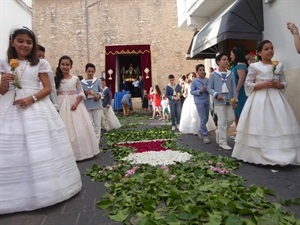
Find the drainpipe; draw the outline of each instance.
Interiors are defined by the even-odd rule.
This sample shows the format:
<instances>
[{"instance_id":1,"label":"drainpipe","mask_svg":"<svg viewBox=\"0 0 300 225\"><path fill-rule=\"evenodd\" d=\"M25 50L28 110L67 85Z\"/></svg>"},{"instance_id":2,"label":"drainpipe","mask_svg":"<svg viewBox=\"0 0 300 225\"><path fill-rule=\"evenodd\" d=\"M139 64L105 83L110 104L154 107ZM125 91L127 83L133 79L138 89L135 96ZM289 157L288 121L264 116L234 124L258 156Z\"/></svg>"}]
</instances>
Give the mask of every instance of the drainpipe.
<instances>
[{"instance_id":1,"label":"drainpipe","mask_svg":"<svg viewBox=\"0 0 300 225\"><path fill-rule=\"evenodd\" d=\"M22 0L16 0L16 2L22 6L26 11L32 15L33 14L32 9L33 8L29 6Z\"/></svg>"},{"instance_id":2,"label":"drainpipe","mask_svg":"<svg viewBox=\"0 0 300 225\"><path fill-rule=\"evenodd\" d=\"M90 45L89 40L89 16L88 9L93 6L99 3L101 1L99 0L98 0L95 2L89 5L88 4L88 0L85 0L85 15L86 21L85 25L86 29L86 36L87 52L87 59L89 63L90 61L90 50L89 43Z\"/></svg>"},{"instance_id":3,"label":"drainpipe","mask_svg":"<svg viewBox=\"0 0 300 225\"><path fill-rule=\"evenodd\" d=\"M87 0L85 0L85 9L86 25L85 23L86 29L86 36L87 52L87 61L90 62L90 57L89 42L89 20L88 9Z\"/></svg>"}]
</instances>

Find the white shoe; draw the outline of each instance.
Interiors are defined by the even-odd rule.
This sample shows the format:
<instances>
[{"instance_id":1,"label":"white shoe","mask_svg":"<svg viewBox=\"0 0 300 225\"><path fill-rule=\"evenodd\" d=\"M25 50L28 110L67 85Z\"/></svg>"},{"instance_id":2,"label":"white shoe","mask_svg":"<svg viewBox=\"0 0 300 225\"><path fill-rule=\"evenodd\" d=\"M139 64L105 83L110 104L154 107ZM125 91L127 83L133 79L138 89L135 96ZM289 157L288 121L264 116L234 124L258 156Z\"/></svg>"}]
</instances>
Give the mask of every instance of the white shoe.
<instances>
[{"instance_id":1,"label":"white shoe","mask_svg":"<svg viewBox=\"0 0 300 225\"><path fill-rule=\"evenodd\" d=\"M210 143L210 139L206 136L203 137L203 141L205 144L209 144Z\"/></svg>"},{"instance_id":2,"label":"white shoe","mask_svg":"<svg viewBox=\"0 0 300 225\"><path fill-rule=\"evenodd\" d=\"M219 145L220 148L226 151L228 151L232 150L232 148L226 144L221 144L223 145Z\"/></svg>"},{"instance_id":3,"label":"white shoe","mask_svg":"<svg viewBox=\"0 0 300 225\"><path fill-rule=\"evenodd\" d=\"M218 145L219 143L219 131L217 130L215 130L216 142Z\"/></svg>"},{"instance_id":4,"label":"white shoe","mask_svg":"<svg viewBox=\"0 0 300 225\"><path fill-rule=\"evenodd\" d=\"M178 123L176 127L178 128L176 129L179 129L180 125Z\"/></svg>"},{"instance_id":5,"label":"white shoe","mask_svg":"<svg viewBox=\"0 0 300 225\"><path fill-rule=\"evenodd\" d=\"M176 127L174 126L173 125L171 130L174 131L175 131Z\"/></svg>"}]
</instances>

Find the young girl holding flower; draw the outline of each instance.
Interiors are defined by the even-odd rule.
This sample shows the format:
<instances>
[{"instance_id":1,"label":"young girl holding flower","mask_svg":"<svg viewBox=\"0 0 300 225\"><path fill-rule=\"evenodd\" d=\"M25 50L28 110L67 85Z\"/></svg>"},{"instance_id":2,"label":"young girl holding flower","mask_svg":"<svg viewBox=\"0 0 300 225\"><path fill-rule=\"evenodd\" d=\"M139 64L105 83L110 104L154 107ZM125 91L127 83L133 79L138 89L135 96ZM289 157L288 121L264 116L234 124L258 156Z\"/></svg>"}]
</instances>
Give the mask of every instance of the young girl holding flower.
<instances>
[{"instance_id":1,"label":"young girl holding flower","mask_svg":"<svg viewBox=\"0 0 300 225\"><path fill-rule=\"evenodd\" d=\"M249 66L248 73L245 83L245 90L248 97L241 115L237 128L237 133L232 157L251 163L267 165L279 165L284 166L289 164L300 165L300 132L299 125L291 108L282 93L288 85L284 76L282 63L279 62L272 65L272 59L274 52L272 42L265 40L258 44L257 50L258 54L259 62L253 63Z\"/></svg>"},{"instance_id":2,"label":"young girl holding flower","mask_svg":"<svg viewBox=\"0 0 300 225\"><path fill-rule=\"evenodd\" d=\"M72 149L65 126L55 108L49 98L47 98L51 91L51 84L47 73L52 71L47 61L38 58L37 53L37 44L35 35L29 28L22 26L11 30L9 41L9 46L7 52L7 59L0 61L0 67L1 79L0 92L3 96L0 97L0 190L0 214L33 210L55 204L63 201L71 197L80 191L82 185L80 174L75 161ZM9 64L11 59L16 59L13 61Z\"/></svg>"}]
</instances>

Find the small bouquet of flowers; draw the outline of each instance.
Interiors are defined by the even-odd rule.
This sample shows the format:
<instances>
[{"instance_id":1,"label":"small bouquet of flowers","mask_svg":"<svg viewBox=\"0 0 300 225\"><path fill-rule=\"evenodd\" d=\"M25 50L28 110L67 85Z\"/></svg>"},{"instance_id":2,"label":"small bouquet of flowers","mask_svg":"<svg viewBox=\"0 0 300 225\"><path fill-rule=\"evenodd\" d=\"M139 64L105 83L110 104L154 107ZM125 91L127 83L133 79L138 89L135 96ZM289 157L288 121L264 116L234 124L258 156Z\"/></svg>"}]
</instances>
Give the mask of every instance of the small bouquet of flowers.
<instances>
[{"instance_id":1,"label":"small bouquet of flowers","mask_svg":"<svg viewBox=\"0 0 300 225\"><path fill-rule=\"evenodd\" d=\"M235 98L227 99L225 97L225 102L227 106L232 105L237 103L239 101Z\"/></svg>"},{"instance_id":2,"label":"small bouquet of flowers","mask_svg":"<svg viewBox=\"0 0 300 225\"><path fill-rule=\"evenodd\" d=\"M19 61L16 59L10 59L9 65L10 65L12 73L15 75L15 78L12 84L16 89L22 89L22 85L21 87L19 77L16 71L16 69L19 65Z\"/></svg>"},{"instance_id":3,"label":"small bouquet of flowers","mask_svg":"<svg viewBox=\"0 0 300 225\"><path fill-rule=\"evenodd\" d=\"M94 98L94 94L95 94L93 90L89 90L89 94L88 94L87 98Z\"/></svg>"},{"instance_id":4,"label":"small bouquet of flowers","mask_svg":"<svg viewBox=\"0 0 300 225\"><path fill-rule=\"evenodd\" d=\"M274 60L273 62L272 60L272 66L273 76L273 80L277 80L277 81L279 80L281 75L280 73L282 69L283 65L278 60Z\"/></svg>"}]
</instances>

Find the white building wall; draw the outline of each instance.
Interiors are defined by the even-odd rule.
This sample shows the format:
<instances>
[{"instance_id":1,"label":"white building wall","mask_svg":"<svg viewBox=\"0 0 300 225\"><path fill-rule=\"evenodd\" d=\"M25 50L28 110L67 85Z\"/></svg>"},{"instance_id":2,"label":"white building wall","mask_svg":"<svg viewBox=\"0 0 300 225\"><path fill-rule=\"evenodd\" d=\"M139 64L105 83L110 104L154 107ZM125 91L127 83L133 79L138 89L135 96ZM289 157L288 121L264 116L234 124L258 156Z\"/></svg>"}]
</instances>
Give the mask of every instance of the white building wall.
<instances>
[{"instance_id":1,"label":"white building wall","mask_svg":"<svg viewBox=\"0 0 300 225\"><path fill-rule=\"evenodd\" d=\"M8 45L8 41L10 29L14 26L21 25L30 28L32 27L32 17L31 13L27 10L20 4L19 4L17 0L0 0L0 54L0 58L5 58L6 56L6 52ZM31 0L25 0L27 1L22 1L24 2L31 7Z\"/></svg>"},{"instance_id":2,"label":"white building wall","mask_svg":"<svg viewBox=\"0 0 300 225\"><path fill-rule=\"evenodd\" d=\"M300 30L300 0L275 0L274 2L267 4L263 4L264 10L264 39L268 39L273 43L275 52L274 59L282 61L286 70L300 67L300 55L296 51L293 40L293 37L287 28L286 21L291 21L295 23Z\"/></svg>"},{"instance_id":3,"label":"white building wall","mask_svg":"<svg viewBox=\"0 0 300 225\"><path fill-rule=\"evenodd\" d=\"M284 94L286 98L293 110L300 124L300 56L296 51L293 36L287 28L287 21L294 22L300 30L300 0L274 0L274 2L267 4L263 4L264 10L264 39L268 39L273 43L274 47L275 54L273 58L282 62L284 66L285 75L287 79L288 83L288 87Z\"/></svg>"},{"instance_id":4,"label":"white building wall","mask_svg":"<svg viewBox=\"0 0 300 225\"><path fill-rule=\"evenodd\" d=\"M183 0L177 0L177 13L178 27L179 27L185 22L187 17L185 5L185 1Z\"/></svg>"}]
</instances>

